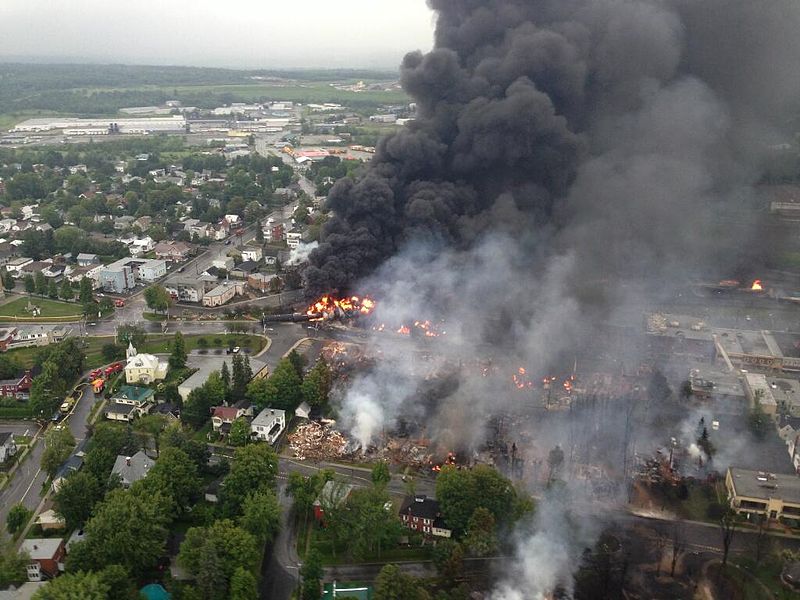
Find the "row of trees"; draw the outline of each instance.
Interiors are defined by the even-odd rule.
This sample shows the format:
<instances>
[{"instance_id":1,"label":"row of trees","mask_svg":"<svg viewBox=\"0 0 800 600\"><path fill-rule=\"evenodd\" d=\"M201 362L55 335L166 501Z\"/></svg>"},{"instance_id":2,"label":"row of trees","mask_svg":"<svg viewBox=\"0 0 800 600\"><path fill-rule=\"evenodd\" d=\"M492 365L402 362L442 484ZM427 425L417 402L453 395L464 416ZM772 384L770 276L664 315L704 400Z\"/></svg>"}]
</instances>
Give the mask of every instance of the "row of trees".
<instances>
[{"instance_id":1,"label":"row of trees","mask_svg":"<svg viewBox=\"0 0 800 600\"><path fill-rule=\"evenodd\" d=\"M177 424L167 425L160 416L138 431L157 440L158 458L146 476L126 490L120 487L118 478L109 477L116 456L133 453L138 448L135 429L127 425L103 423L95 427L82 470L69 476L54 497L55 509L65 520L69 529L82 527L86 535L85 540L73 546L67 560L67 575L44 587L41 598L126 598L136 580L149 577L165 555L168 532L177 519L193 522L180 549L178 561L195 578L196 584L187 591L187 597L207 599L226 598L253 600L257 597L257 575L263 546L274 538L280 525L280 507L274 492L274 482L278 466L275 452L267 445L255 445L237 450L232 465L222 481L219 506L197 505L203 490L203 475L213 472L205 444L194 440ZM111 578L117 583L107 589Z\"/></svg>"},{"instance_id":2,"label":"row of trees","mask_svg":"<svg viewBox=\"0 0 800 600\"><path fill-rule=\"evenodd\" d=\"M247 387L246 398L261 409L267 407L293 411L302 401L306 401L311 407L321 406L327 403L332 384L332 377L330 369L324 360L320 359L308 373L304 373L305 367L303 358L293 350L288 356L280 361L269 378L253 380Z\"/></svg>"},{"instance_id":3,"label":"row of trees","mask_svg":"<svg viewBox=\"0 0 800 600\"><path fill-rule=\"evenodd\" d=\"M33 379L30 394L30 406L34 414L40 417L49 417L59 406L73 384L83 371L85 355L79 339L71 337L61 342L40 349L35 358L35 363L41 366L41 372Z\"/></svg>"}]
</instances>

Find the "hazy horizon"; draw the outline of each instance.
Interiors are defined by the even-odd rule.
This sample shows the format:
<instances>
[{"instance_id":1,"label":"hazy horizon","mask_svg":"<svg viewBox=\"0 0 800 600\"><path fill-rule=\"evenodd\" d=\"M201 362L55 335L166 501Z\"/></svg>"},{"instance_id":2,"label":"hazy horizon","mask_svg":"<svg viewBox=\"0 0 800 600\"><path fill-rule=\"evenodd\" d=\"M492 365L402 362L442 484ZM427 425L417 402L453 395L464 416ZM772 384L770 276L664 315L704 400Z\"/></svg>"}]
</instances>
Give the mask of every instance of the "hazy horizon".
<instances>
[{"instance_id":1,"label":"hazy horizon","mask_svg":"<svg viewBox=\"0 0 800 600\"><path fill-rule=\"evenodd\" d=\"M153 0L143 0L135 11L101 0L80 0L54 5L46 0L5 0L0 6L0 62L115 64L253 69L339 68L396 69L405 53L412 50L429 50L433 44L434 15L423 0L345 0L335 5L321 0L309 0L301 5L270 5L254 0L238 0L224 4L215 0L177 1L168 5L158 4ZM122 42L134 32L131 43Z\"/></svg>"}]
</instances>

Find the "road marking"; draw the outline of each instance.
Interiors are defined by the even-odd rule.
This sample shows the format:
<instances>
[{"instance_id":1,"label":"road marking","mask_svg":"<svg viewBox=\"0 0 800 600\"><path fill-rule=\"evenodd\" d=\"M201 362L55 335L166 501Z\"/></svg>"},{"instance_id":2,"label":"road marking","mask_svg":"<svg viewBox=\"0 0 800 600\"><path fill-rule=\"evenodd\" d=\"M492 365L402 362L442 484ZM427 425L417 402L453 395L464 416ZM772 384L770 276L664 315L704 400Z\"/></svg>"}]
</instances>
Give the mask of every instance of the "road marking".
<instances>
[{"instance_id":1,"label":"road marking","mask_svg":"<svg viewBox=\"0 0 800 600\"><path fill-rule=\"evenodd\" d=\"M20 503L24 502L25 499L27 495L30 491L33 485L41 471L41 467L40 467L32 479L25 492L20 500Z\"/></svg>"}]
</instances>

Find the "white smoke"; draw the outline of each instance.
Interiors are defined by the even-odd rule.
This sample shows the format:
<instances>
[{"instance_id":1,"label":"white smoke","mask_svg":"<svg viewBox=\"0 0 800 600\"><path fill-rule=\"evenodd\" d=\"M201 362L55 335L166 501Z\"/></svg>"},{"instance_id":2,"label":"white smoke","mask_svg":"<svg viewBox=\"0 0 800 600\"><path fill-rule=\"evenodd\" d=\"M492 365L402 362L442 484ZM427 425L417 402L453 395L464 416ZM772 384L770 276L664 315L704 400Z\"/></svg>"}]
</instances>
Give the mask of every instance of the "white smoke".
<instances>
[{"instance_id":1,"label":"white smoke","mask_svg":"<svg viewBox=\"0 0 800 600\"><path fill-rule=\"evenodd\" d=\"M287 265L293 266L305 263L307 262L312 251L319 246L319 242L314 241L309 243L300 243L297 248L291 250Z\"/></svg>"}]
</instances>

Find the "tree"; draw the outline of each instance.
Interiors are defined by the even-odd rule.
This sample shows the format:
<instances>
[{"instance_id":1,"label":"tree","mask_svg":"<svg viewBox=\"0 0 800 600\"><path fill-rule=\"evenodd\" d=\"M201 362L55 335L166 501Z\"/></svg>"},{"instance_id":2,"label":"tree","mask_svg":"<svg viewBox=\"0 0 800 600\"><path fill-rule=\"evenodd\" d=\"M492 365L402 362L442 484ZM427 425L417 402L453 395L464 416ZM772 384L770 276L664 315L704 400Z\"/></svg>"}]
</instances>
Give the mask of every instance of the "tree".
<instances>
[{"instance_id":1,"label":"tree","mask_svg":"<svg viewBox=\"0 0 800 600\"><path fill-rule=\"evenodd\" d=\"M327 403L331 387L332 377L329 367L324 359L320 359L306 375L301 385L303 400L313 407L323 405Z\"/></svg>"},{"instance_id":2,"label":"tree","mask_svg":"<svg viewBox=\"0 0 800 600\"><path fill-rule=\"evenodd\" d=\"M242 567L238 567L234 572L231 578L230 587L230 600L258 600L259 596L257 581L252 572Z\"/></svg>"},{"instance_id":3,"label":"tree","mask_svg":"<svg viewBox=\"0 0 800 600\"><path fill-rule=\"evenodd\" d=\"M128 325L126 324L117 326L117 341L125 345L131 344L136 348L140 348L145 343L146 337L146 333L143 328L135 325Z\"/></svg>"},{"instance_id":4,"label":"tree","mask_svg":"<svg viewBox=\"0 0 800 600\"><path fill-rule=\"evenodd\" d=\"M494 516L486 509L482 507L478 507L474 512L469 522L466 535L464 542L472 555L479 557L485 557L495 552L497 545Z\"/></svg>"},{"instance_id":5,"label":"tree","mask_svg":"<svg viewBox=\"0 0 800 600\"><path fill-rule=\"evenodd\" d=\"M211 373L206 381L202 386L191 391L183 407L181 414L181 419L196 428L200 427L209 419L211 407L222 405L225 400L225 394L224 387L219 372L216 371Z\"/></svg>"},{"instance_id":6,"label":"tree","mask_svg":"<svg viewBox=\"0 0 800 600\"><path fill-rule=\"evenodd\" d=\"M85 525L86 540L74 545L68 558L68 570L95 569L115 564L123 565L133 576L138 577L156 566L158 559L164 554L171 515L171 502L159 494L147 493L138 482L129 490L117 489L110 491L102 502L97 505L93 515Z\"/></svg>"},{"instance_id":7,"label":"tree","mask_svg":"<svg viewBox=\"0 0 800 600\"><path fill-rule=\"evenodd\" d=\"M34 276L35 290L37 295L43 296L47 294L47 282L42 271L37 271Z\"/></svg>"},{"instance_id":8,"label":"tree","mask_svg":"<svg viewBox=\"0 0 800 600\"><path fill-rule=\"evenodd\" d=\"M65 277L63 280L61 288L59 292L59 296L64 300L69 301L74 298L74 292L71 285L70 281Z\"/></svg>"},{"instance_id":9,"label":"tree","mask_svg":"<svg viewBox=\"0 0 800 600\"><path fill-rule=\"evenodd\" d=\"M143 482L145 487L151 491L170 498L179 515L183 513L192 506L200 495L202 485L202 481L197 472L197 466L182 449L169 447L163 451Z\"/></svg>"},{"instance_id":10,"label":"tree","mask_svg":"<svg viewBox=\"0 0 800 600\"><path fill-rule=\"evenodd\" d=\"M277 456L272 448L264 444L243 446L236 450L230 472L223 481L220 500L226 515L234 516L241 513L244 501L249 494L262 490L270 489L277 473L278 465Z\"/></svg>"},{"instance_id":11,"label":"tree","mask_svg":"<svg viewBox=\"0 0 800 600\"><path fill-rule=\"evenodd\" d=\"M459 470L451 466L443 467L436 480L436 494L444 519L457 534L467 531L469 519L477 508L482 506L490 511L498 524L509 523L515 514L516 504L519 500L511 482L491 467L480 465L470 470Z\"/></svg>"},{"instance_id":12,"label":"tree","mask_svg":"<svg viewBox=\"0 0 800 600\"><path fill-rule=\"evenodd\" d=\"M753 404L748 417L748 424L751 431L758 441L764 441L771 427L771 421L769 417L764 411L761 404L761 399L764 393L763 390L756 390L754 397Z\"/></svg>"},{"instance_id":13,"label":"tree","mask_svg":"<svg viewBox=\"0 0 800 600\"><path fill-rule=\"evenodd\" d=\"M57 285L54 279L50 279L48 284L47 293L48 297L52 299L57 299L59 295L59 290Z\"/></svg>"},{"instance_id":14,"label":"tree","mask_svg":"<svg viewBox=\"0 0 800 600\"><path fill-rule=\"evenodd\" d=\"M265 379L256 379L247 387L247 398L261 409L268 407L286 410L293 410L298 406L302 399L301 381L292 365L287 358L282 358L269 378Z\"/></svg>"},{"instance_id":15,"label":"tree","mask_svg":"<svg viewBox=\"0 0 800 600\"><path fill-rule=\"evenodd\" d=\"M296 517L302 517L304 525L307 525L308 518L313 506L314 502L322 490L326 482L333 479L334 472L326 469L316 472L313 476L306 477L299 473L295 472L289 473L286 491L294 499L293 507Z\"/></svg>"},{"instance_id":16,"label":"tree","mask_svg":"<svg viewBox=\"0 0 800 600\"><path fill-rule=\"evenodd\" d=\"M250 439L250 426L248 421L245 418L241 417L236 419L232 422L230 432L228 436L228 441L231 446L244 446Z\"/></svg>"},{"instance_id":17,"label":"tree","mask_svg":"<svg viewBox=\"0 0 800 600\"><path fill-rule=\"evenodd\" d=\"M549 469L548 480L548 485L552 482L557 475L564 461L564 454L559 444L557 445L548 453L548 465Z\"/></svg>"},{"instance_id":18,"label":"tree","mask_svg":"<svg viewBox=\"0 0 800 600\"><path fill-rule=\"evenodd\" d=\"M297 351L293 349L289 353L287 357L288 360L291 364L297 374L299 379L302 380L303 379L306 362L305 358L300 355Z\"/></svg>"},{"instance_id":19,"label":"tree","mask_svg":"<svg viewBox=\"0 0 800 600\"><path fill-rule=\"evenodd\" d=\"M7 270L3 269L2 275L2 279L4 290L10 291L14 289L16 285L16 281L11 274Z\"/></svg>"},{"instance_id":20,"label":"tree","mask_svg":"<svg viewBox=\"0 0 800 600\"><path fill-rule=\"evenodd\" d=\"M157 285L152 285L145 290L144 295L148 308L157 312L166 312L172 303L172 298L163 286Z\"/></svg>"},{"instance_id":21,"label":"tree","mask_svg":"<svg viewBox=\"0 0 800 600\"><path fill-rule=\"evenodd\" d=\"M193 439L188 433L184 431L180 424L175 423L165 428L160 437L160 447L165 448L172 447L181 449L192 461L196 465L199 473L207 468L210 455L207 445L201 441Z\"/></svg>"},{"instance_id":22,"label":"tree","mask_svg":"<svg viewBox=\"0 0 800 600\"><path fill-rule=\"evenodd\" d=\"M313 549L307 553L305 562L300 568L299 573L302 579L301 600L320 600L322 593L322 586L321 581L324 575L321 559L317 550Z\"/></svg>"},{"instance_id":23,"label":"tree","mask_svg":"<svg viewBox=\"0 0 800 600\"><path fill-rule=\"evenodd\" d=\"M173 369L181 369L186 367L187 355L184 339L182 333L177 331L174 338L172 352L169 358L169 366Z\"/></svg>"},{"instance_id":24,"label":"tree","mask_svg":"<svg viewBox=\"0 0 800 600\"><path fill-rule=\"evenodd\" d=\"M738 515L733 509L726 506L720 517L718 523L722 537L723 551L722 568L724 569L727 563L728 556L733 539Z\"/></svg>"},{"instance_id":25,"label":"tree","mask_svg":"<svg viewBox=\"0 0 800 600\"><path fill-rule=\"evenodd\" d=\"M100 351L105 362L112 362L120 360L125 357L125 349L123 346L113 343L104 344Z\"/></svg>"},{"instance_id":26,"label":"tree","mask_svg":"<svg viewBox=\"0 0 800 600\"><path fill-rule=\"evenodd\" d=\"M26 580L26 569L27 565L30 561L29 557L24 553L17 552L16 548L9 542L0 544L0 588L6 589L11 585L19 585Z\"/></svg>"},{"instance_id":27,"label":"tree","mask_svg":"<svg viewBox=\"0 0 800 600\"><path fill-rule=\"evenodd\" d=\"M166 417L160 414L147 414L140 417L133 422L133 429L142 439L142 448L149 448L148 440L152 440L156 456L158 456L160 451L160 435L167 424Z\"/></svg>"},{"instance_id":28,"label":"tree","mask_svg":"<svg viewBox=\"0 0 800 600\"><path fill-rule=\"evenodd\" d=\"M57 513L64 518L68 529L75 529L83 525L89 518L95 505L102 497L105 491L103 485L87 470L82 470L68 476L60 486L54 497L54 507Z\"/></svg>"},{"instance_id":29,"label":"tree","mask_svg":"<svg viewBox=\"0 0 800 600\"><path fill-rule=\"evenodd\" d=\"M261 490L248 495L245 499L242 506L242 514L238 520L239 526L253 535L257 542L262 546L272 541L280 528L281 508L276 495L272 490Z\"/></svg>"},{"instance_id":30,"label":"tree","mask_svg":"<svg viewBox=\"0 0 800 600\"><path fill-rule=\"evenodd\" d=\"M343 509L339 509L341 521L341 529L348 532L349 539L348 550L355 558L380 557L382 549L395 543L400 536L402 527L391 508L390 497L384 488L366 488L352 491L349 496ZM336 510L326 510L326 524Z\"/></svg>"},{"instance_id":31,"label":"tree","mask_svg":"<svg viewBox=\"0 0 800 600\"><path fill-rule=\"evenodd\" d=\"M437 543L433 552L433 561L440 579L445 587L452 587L459 578L463 577L463 571L464 551L462 545L450 539L446 539Z\"/></svg>"},{"instance_id":32,"label":"tree","mask_svg":"<svg viewBox=\"0 0 800 600\"><path fill-rule=\"evenodd\" d=\"M385 487L391 480L391 475L387 461L379 461L374 466L371 473L371 478L374 485L378 487Z\"/></svg>"},{"instance_id":33,"label":"tree","mask_svg":"<svg viewBox=\"0 0 800 600\"><path fill-rule=\"evenodd\" d=\"M711 460L715 452L714 444L710 440L708 431L706 427L704 426L701 433L696 442L698 447L702 449L706 456L707 460Z\"/></svg>"},{"instance_id":34,"label":"tree","mask_svg":"<svg viewBox=\"0 0 800 600\"><path fill-rule=\"evenodd\" d=\"M397 566L393 564L388 564L382 568L375 582L374 596L374 600L428 600L430 596L413 577L401 572Z\"/></svg>"},{"instance_id":35,"label":"tree","mask_svg":"<svg viewBox=\"0 0 800 600\"><path fill-rule=\"evenodd\" d=\"M80 281L79 294L79 299L80 303L85 305L93 303L93 286L91 278L85 277Z\"/></svg>"},{"instance_id":36,"label":"tree","mask_svg":"<svg viewBox=\"0 0 800 600\"><path fill-rule=\"evenodd\" d=\"M26 293L33 294L36 290L36 286L34 278L32 274L29 273L24 276L24 285Z\"/></svg>"},{"instance_id":37,"label":"tree","mask_svg":"<svg viewBox=\"0 0 800 600\"><path fill-rule=\"evenodd\" d=\"M41 465L50 478L54 477L56 472L62 464L70 455L75 445L75 441L73 436L69 429L65 428L49 430L45 436L45 449L42 455L41 461Z\"/></svg>"},{"instance_id":38,"label":"tree","mask_svg":"<svg viewBox=\"0 0 800 600\"><path fill-rule=\"evenodd\" d=\"M7 518L7 530L12 536L16 537L17 533L22 531L30 520L33 513L28 508L21 504L15 504L9 511Z\"/></svg>"},{"instance_id":39,"label":"tree","mask_svg":"<svg viewBox=\"0 0 800 600\"><path fill-rule=\"evenodd\" d=\"M238 400L244 397L248 384L252 378L252 369L249 362L249 357L237 354L233 356L232 365L231 391L230 395L232 399Z\"/></svg>"},{"instance_id":40,"label":"tree","mask_svg":"<svg viewBox=\"0 0 800 600\"><path fill-rule=\"evenodd\" d=\"M671 544L671 558L670 577L674 577L677 562L680 556L685 551L686 543L683 528L680 523L677 522L672 525Z\"/></svg>"},{"instance_id":41,"label":"tree","mask_svg":"<svg viewBox=\"0 0 800 600\"><path fill-rule=\"evenodd\" d=\"M112 590L99 573L80 571L76 573L68 573L51 580L34 594L33 600L108 600Z\"/></svg>"},{"instance_id":42,"label":"tree","mask_svg":"<svg viewBox=\"0 0 800 600\"><path fill-rule=\"evenodd\" d=\"M220 375L225 391L225 398L227 402L231 396L231 376L230 371L228 367L227 361L224 361L221 368Z\"/></svg>"},{"instance_id":43,"label":"tree","mask_svg":"<svg viewBox=\"0 0 800 600\"><path fill-rule=\"evenodd\" d=\"M198 578L201 589L211 587L208 592L218 592L210 597L226 597L234 574L239 568L252 573L257 565L260 554L255 538L248 532L238 527L228 519L214 521L209 527L192 527L187 531L185 539L181 545L177 562ZM215 572L219 574L215 581L206 583L201 579L201 575Z\"/></svg>"}]
</instances>

